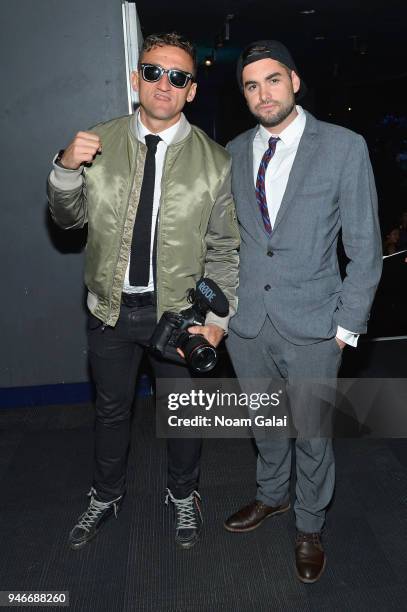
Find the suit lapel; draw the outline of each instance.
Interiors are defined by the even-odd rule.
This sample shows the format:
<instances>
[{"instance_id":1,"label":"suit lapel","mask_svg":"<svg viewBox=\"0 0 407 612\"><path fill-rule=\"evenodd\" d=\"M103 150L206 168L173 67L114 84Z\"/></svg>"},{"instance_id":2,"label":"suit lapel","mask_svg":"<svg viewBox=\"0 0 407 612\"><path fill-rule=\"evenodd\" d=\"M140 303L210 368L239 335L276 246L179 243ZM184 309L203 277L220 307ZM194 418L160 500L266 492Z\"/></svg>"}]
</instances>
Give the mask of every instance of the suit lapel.
<instances>
[{"instance_id":1,"label":"suit lapel","mask_svg":"<svg viewBox=\"0 0 407 612\"><path fill-rule=\"evenodd\" d=\"M286 188L272 231L276 229L283 219L294 197L297 190L302 183L309 169L309 162L313 155L317 147L318 139L318 126L317 121L309 112L305 111L306 115L306 123L291 170Z\"/></svg>"}]
</instances>

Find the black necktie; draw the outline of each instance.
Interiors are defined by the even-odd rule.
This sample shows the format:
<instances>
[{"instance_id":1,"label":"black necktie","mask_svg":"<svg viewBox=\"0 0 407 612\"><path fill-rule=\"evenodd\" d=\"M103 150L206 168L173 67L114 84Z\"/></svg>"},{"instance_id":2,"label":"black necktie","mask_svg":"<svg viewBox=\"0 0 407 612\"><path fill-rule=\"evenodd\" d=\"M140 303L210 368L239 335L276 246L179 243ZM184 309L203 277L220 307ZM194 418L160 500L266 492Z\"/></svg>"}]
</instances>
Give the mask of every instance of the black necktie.
<instances>
[{"instance_id":1,"label":"black necktie","mask_svg":"<svg viewBox=\"0 0 407 612\"><path fill-rule=\"evenodd\" d=\"M149 281L151 233L155 178L155 155L158 143L162 139L158 136L149 134L145 136L145 142L147 146L147 153L145 162L143 179L140 196L133 232L130 260L129 282L133 286L147 286Z\"/></svg>"}]
</instances>

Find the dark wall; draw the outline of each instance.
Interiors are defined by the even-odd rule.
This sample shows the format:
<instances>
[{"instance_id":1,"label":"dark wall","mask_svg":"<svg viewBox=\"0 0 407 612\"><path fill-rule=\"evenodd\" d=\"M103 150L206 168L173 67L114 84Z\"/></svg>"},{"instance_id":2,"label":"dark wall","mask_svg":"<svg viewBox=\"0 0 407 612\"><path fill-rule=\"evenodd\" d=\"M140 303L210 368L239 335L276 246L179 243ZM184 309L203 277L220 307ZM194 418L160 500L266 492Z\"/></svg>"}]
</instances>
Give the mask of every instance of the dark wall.
<instances>
[{"instance_id":1,"label":"dark wall","mask_svg":"<svg viewBox=\"0 0 407 612\"><path fill-rule=\"evenodd\" d=\"M0 336L0 387L35 385L83 381L87 379L85 295L82 278L84 234L80 232L63 232L54 227L48 216L45 191L46 181L53 155L67 144L78 129L85 129L100 121L128 113L121 8L121 0L71 0L67 3L56 0L21 0L2 5L0 32L1 84L0 120L1 140L0 184L2 188L0 258L1 263Z\"/></svg>"}]
</instances>

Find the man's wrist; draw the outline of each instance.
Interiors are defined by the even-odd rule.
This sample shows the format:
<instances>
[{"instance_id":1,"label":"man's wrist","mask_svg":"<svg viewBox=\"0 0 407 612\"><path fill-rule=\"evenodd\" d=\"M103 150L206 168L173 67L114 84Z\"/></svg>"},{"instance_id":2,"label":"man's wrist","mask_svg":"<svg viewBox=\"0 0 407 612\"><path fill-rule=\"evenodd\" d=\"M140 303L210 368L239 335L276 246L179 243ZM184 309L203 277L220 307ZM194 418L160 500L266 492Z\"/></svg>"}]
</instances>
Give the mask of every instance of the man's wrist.
<instances>
[{"instance_id":1,"label":"man's wrist","mask_svg":"<svg viewBox=\"0 0 407 612\"><path fill-rule=\"evenodd\" d=\"M222 332L223 336L226 333L223 327L222 327L216 323L212 322L206 322L205 324L206 326L215 328L216 331Z\"/></svg>"},{"instance_id":2,"label":"man's wrist","mask_svg":"<svg viewBox=\"0 0 407 612\"><path fill-rule=\"evenodd\" d=\"M338 339L347 344L351 346L356 347L358 342L359 336L359 334L357 334L342 327L338 325L336 335L337 339Z\"/></svg>"},{"instance_id":3,"label":"man's wrist","mask_svg":"<svg viewBox=\"0 0 407 612\"><path fill-rule=\"evenodd\" d=\"M83 166L76 170L72 170L56 164L59 153L53 158L53 169L50 174L49 178L50 182L54 187L63 191L67 191L79 188L82 186L83 180L82 176Z\"/></svg>"},{"instance_id":4,"label":"man's wrist","mask_svg":"<svg viewBox=\"0 0 407 612\"><path fill-rule=\"evenodd\" d=\"M58 153L54 161L54 164L63 169L68 170L70 169L66 167L65 167L62 162L62 158L65 151L65 149L61 149Z\"/></svg>"},{"instance_id":5,"label":"man's wrist","mask_svg":"<svg viewBox=\"0 0 407 612\"><path fill-rule=\"evenodd\" d=\"M225 335L227 334L228 330L228 325L231 314L230 314L225 317L220 317L216 315L212 312L208 312L206 316L205 323L205 325L215 325L219 327L223 330Z\"/></svg>"}]
</instances>

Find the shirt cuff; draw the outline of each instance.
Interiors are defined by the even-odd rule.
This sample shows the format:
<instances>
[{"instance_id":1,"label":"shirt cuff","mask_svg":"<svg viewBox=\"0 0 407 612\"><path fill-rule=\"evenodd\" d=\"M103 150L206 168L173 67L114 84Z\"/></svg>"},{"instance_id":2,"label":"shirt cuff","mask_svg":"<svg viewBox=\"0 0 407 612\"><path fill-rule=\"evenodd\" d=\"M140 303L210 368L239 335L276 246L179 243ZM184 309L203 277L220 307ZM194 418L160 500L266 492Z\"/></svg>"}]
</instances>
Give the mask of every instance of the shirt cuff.
<instances>
[{"instance_id":1,"label":"shirt cuff","mask_svg":"<svg viewBox=\"0 0 407 612\"><path fill-rule=\"evenodd\" d=\"M53 158L53 169L50 174L50 181L55 188L62 190L71 190L76 189L82 186L83 181L82 174L83 170L83 166L81 166L76 170L67 169L62 167L55 164L55 159L57 158L58 154Z\"/></svg>"},{"instance_id":2,"label":"shirt cuff","mask_svg":"<svg viewBox=\"0 0 407 612\"><path fill-rule=\"evenodd\" d=\"M337 330L336 337L341 340L347 344L351 346L356 347L358 342L359 336L359 334L356 334L339 326L338 325Z\"/></svg>"}]
</instances>

